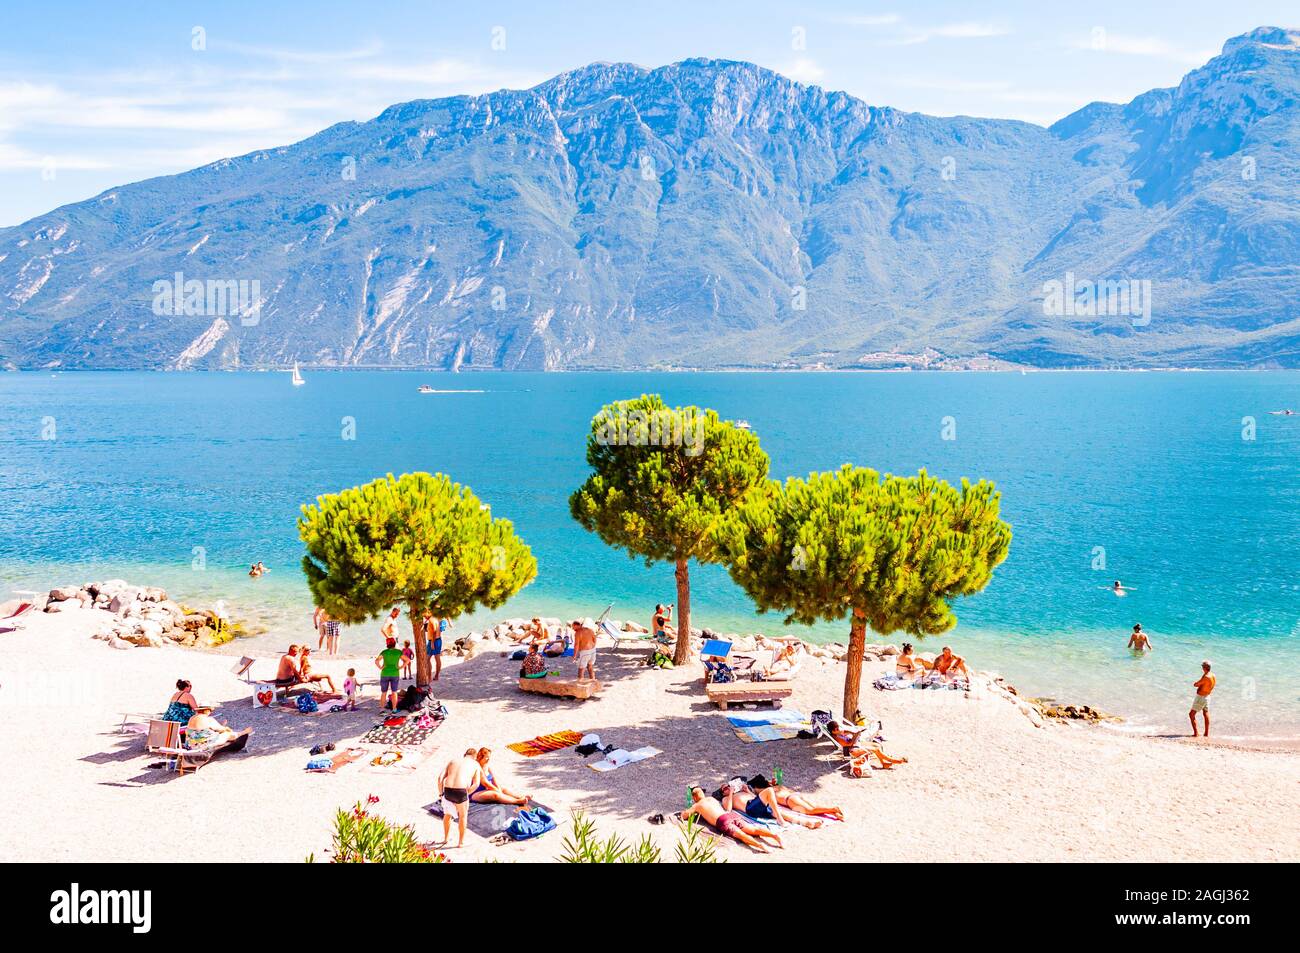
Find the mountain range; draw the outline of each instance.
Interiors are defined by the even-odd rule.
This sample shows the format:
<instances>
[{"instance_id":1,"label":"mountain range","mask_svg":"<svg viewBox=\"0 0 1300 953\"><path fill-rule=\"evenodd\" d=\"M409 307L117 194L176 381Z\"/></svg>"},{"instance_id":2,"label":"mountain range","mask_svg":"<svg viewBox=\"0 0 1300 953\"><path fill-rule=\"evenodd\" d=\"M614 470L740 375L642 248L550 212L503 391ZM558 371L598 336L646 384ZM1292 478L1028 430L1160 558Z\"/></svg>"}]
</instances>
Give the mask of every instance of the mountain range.
<instances>
[{"instance_id":1,"label":"mountain range","mask_svg":"<svg viewBox=\"0 0 1300 953\"><path fill-rule=\"evenodd\" d=\"M1265 26L1227 42L1221 54L1171 88L1148 91L1127 104L1092 103L1048 128L1011 120L929 116L873 105L742 62L695 58L652 70L629 64L594 64L558 76L534 88L397 104L370 121L340 123L298 143L120 187L0 231L0 365L9 368L219 368L303 365L515 369L877 367L1300 367L1300 31Z\"/></svg>"}]
</instances>

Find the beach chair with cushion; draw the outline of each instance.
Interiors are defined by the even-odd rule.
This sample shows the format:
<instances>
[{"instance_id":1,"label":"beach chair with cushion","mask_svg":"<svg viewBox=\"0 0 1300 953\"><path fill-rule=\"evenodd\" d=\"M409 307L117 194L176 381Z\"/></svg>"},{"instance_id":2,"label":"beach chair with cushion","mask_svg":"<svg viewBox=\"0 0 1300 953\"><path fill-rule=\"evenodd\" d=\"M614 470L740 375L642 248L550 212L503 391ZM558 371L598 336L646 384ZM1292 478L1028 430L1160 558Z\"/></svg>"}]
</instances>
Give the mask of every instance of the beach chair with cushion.
<instances>
[{"instance_id":1,"label":"beach chair with cushion","mask_svg":"<svg viewBox=\"0 0 1300 953\"><path fill-rule=\"evenodd\" d=\"M183 776L187 767L194 770L206 764L219 753L243 751L251 734L251 729L246 729L232 738L220 738L203 745L191 746L187 745L183 726L176 722L151 721L147 745L149 752L168 759L172 768ZM155 744L156 740L163 743Z\"/></svg>"}]
</instances>

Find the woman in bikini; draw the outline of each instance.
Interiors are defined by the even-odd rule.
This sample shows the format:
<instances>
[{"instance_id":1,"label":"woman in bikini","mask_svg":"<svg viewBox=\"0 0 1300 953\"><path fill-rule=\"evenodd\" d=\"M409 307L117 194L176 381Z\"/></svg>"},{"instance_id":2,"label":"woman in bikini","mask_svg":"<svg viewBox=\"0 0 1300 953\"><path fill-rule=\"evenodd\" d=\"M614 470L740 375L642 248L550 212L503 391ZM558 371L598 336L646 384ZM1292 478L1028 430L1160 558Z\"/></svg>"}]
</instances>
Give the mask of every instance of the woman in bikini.
<instances>
[{"instance_id":1,"label":"woman in bikini","mask_svg":"<svg viewBox=\"0 0 1300 953\"><path fill-rule=\"evenodd\" d=\"M914 680L923 676L925 671L922 663L913 656L913 645L905 642L902 647L902 651L896 660L895 672L898 678L908 680Z\"/></svg>"},{"instance_id":2,"label":"woman in bikini","mask_svg":"<svg viewBox=\"0 0 1300 953\"><path fill-rule=\"evenodd\" d=\"M806 815L831 817L839 821L844 821L844 813L841 808L834 806L819 806L810 801L807 797L783 785L771 785L766 790L772 791L779 806Z\"/></svg>"},{"instance_id":3,"label":"woman in bikini","mask_svg":"<svg viewBox=\"0 0 1300 953\"><path fill-rule=\"evenodd\" d=\"M826 726L837 743L841 745L846 756L852 759L854 763L865 762L871 757L875 757L881 769L890 769L896 764L907 763L908 759L904 758L895 758L886 754L881 747L870 742L860 746L858 742L861 735L848 732L841 728L838 722L832 721Z\"/></svg>"},{"instance_id":4,"label":"woman in bikini","mask_svg":"<svg viewBox=\"0 0 1300 953\"><path fill-rule=\"evenodd\" d=\"M471 801L478 803L496 803L527 808L531 800L531 796L517 794L506 789L495 781L494 775L489 766L491 751L484 747L477 750L476 758L481 770L481 779L478 787L471 795Z\"/></svg>"}]
</instances>

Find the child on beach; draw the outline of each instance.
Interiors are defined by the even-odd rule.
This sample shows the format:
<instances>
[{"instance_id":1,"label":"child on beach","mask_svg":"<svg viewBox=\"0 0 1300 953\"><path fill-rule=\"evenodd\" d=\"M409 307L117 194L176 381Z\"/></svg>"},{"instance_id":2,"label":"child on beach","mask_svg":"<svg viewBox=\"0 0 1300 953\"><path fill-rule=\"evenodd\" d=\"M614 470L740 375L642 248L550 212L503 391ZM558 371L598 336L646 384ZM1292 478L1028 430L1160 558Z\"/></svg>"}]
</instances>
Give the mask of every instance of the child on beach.
<instances>
[{"instance_id":1,"label":"child on beach","mask_svg":"<svg viewBox=\"0 0 1300 953\"><path fill-rule=\"evenodd\" d=\"M350 711L356 711L356 700L359 690L359 686L356 677L356 672L355 668L349 668L343 684L344 691L346 698L345 708Z\"/></svg>"},{"instance_id":2,"label":"child on beach","mask_svg":"<svg viewBox=\"0 0 1300 953\"><path fill-rule=\"evenodd\" d=\"M402 654L401 670L404 678L412 678L412 665L414 658L414 653L410 641L406 640L403 645Z\"/></svg>"}]
</instances>

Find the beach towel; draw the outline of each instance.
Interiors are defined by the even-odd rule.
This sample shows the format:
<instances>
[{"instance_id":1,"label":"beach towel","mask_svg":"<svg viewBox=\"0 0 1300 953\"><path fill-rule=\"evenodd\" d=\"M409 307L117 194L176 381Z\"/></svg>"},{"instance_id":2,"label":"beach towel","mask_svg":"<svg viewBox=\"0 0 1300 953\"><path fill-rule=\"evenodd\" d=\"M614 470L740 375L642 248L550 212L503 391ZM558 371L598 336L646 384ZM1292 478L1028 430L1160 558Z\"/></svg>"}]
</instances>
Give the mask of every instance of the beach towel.
<instances>
[{"instance_id":1,"label":"beach towel","mask_svg":"<svg viewBox=\"0 0 1300 953\"><path fill-rule=\"evenodd\" d=\"M360 738L361 743L383 746L420 746L426 743L432 734L442 724L442 719L408 718L397 725L381 724L375 726Z\"/></svg>"},{"instance_id":2,"label":"beach towel","mask_svg":"<svg viewBox=\"0 0 1300 953\"><path fill-rule=\"evenodd\" d=\"M556 825L549 812L544 809L535 807L525 810L519 810L506 826L505 833L515 841L533 839L555 829Z\"/></svg>"},{"instance_id":3,"label":"beach towel","mask_svg":"<svg viewBox=\"0 0 1300 953\"><path fill-rule=\"evenodd\" d=\"M811 731L812 723L810 717L802 712L790 709L775 709L773 710L728 712L726 716L737 737L745 743L757 743L798 738L800 731Z\"/></svg>"},{"instance_id":4,"label":"beach towel","mask_svg":"<svg viewBox=\"0 0 1300 953\"><path fill-rule=\"evenodd\" d=\"M511 750L525 757L534 757L560 750L577 745L582 740L582 733L570 730L539 736L530 740L511 744L506 746Z\"/></svg>"},{"instance_id":5,"label":"beach towel","mask_svg":"<svg viewBox=\"0 0 1300 953\"><path fill-rule=\"evenodd\" d=\"M660 749L648 745L633 751L618 749L608 752L603 760L588 764L592 770L603 773L614 770L625 765L645 760L661 753Z\"/></svg>"},{"instance_id":6,"label":"beach towel","mask_svg":"<svg viewBox=\"0 0 1300 953\"><path fill-rule=\"evenodd\" d=\"M759 725L755 726L734 727L733 731L740 740L746 743L757 743L798 738L801 731L806 730L796 726L774 725Z\"/></svg>"},{"instance_id":7,"label":"beach towel","mask_svg":"<svg viewBox=\"0 0 1300 953\"><path fill-rule=\"evenodd\" d=\"M765 709L749 711L729 711L724 714L730 723L735 727L770 725L793 725L803 727L811 726L811 718L806 714L794 709Z\"/></svg>"},{"instance_id":8,"label":"beach towel","mask_svg":"<svg viewBox=\"0 0 1300 953\"><path fill-rule=\"evenodd\" d=\"M313 757L309 762L306 770L313 773L335 773L340 769L358 760L367 753L364 748L354 747L332 754Z\"/></svg>"},{"instance_id":9,"label":"beach towel","mask_svg":"<svg viewBox=\"0 0 1300 953\"><path fill-rule=\"evenodd\" d=\"M390 746L382 749L372 748L364 753L360 760L363 772L386 775L406 774L415 772L419 767L430 759L437 750L437 746L431 746L412 748L398 748Z\"/></svg>"},{"instance_id":10,"label":"beach towel","mask_svg":"<svg viewBox=\"0 0 1300 953\"><path fill-rule=\"evenodd\" d=\"M511 822L519 812L519 807L494 803L481 803L470 801L467 829L479 836L489 838L505 833ZM440 799L424 807L429 814L440 819L444 816ZM549 815L553 815L554 810L542 804L533 801L529 807L544 811Z\"/></svg>"},{"instance_id":11,"label":"beach towel","mask_svg":"<svg viewBox=\"0 0 1300 953\"><path fill-rule=\"evenodd\" d=\"M968 678L958 677L950 680L941 675L932 674L913 684L913 687L921 689L940 689L968 691L970 687Z\"/></svg>"},{"instance_id":12,"label":"beach towel","mask_svg":"<svg viewBox=\"0 0 1300 953\"><path fill-rule=\"evenodd\" d=\"M873 683L873 687L879 690L899 690L913 688L914 684L912 680L903 678L894 673L890 673L876 679Z\"/></svg>"}]
</instances>

